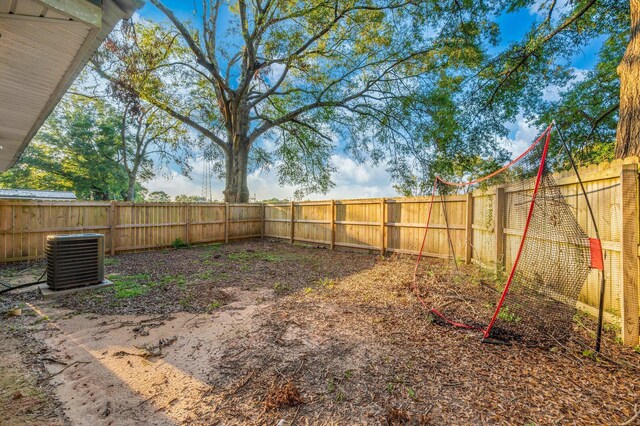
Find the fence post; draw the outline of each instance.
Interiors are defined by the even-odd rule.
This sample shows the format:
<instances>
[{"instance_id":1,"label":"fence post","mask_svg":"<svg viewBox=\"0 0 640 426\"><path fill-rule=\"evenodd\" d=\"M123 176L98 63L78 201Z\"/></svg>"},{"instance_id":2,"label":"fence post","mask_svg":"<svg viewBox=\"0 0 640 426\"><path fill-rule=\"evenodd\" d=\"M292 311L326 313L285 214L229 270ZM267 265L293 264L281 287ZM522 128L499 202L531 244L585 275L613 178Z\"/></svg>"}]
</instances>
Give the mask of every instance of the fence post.
<instances>
[{"instance_id":1,"label":"fence post","mask_svg":"<svg viewBox=\"0 0 640 426\"><path fill-rule=\"evenodd\" d=\"M185 208L185 242L187 245L190 244L190 217L191 205L186 203Z\"/></svg>"},{"instance_id":2,"label":"fence post","mask_svg":"<svg viewBox=\"0 0 640 426\"><path fill-rule=\"evenodd\" d=\"M501 272L504 268L505 264L505 253L504 234L505 194L504 187L496 187L494 206L494 218L496 242L496 253L495 251L496 261L495 263L497 272Z\"/></svg>"},{"instance_id":3,"label":"fence post","mask_svg":"<svg viewBox=\"0 0 640 426\"><path fill-rule=\"evenodd\" d=\"M383 197L380 202L380 212L381 216L380 223L380 255L384 257L385 251L385 223L386 225L385 218L385 200Z\"/></svg>"},{"instance_id":4,"label":"fence post","mask_svg":"<svg viewBox=\"0 0 640 426\"><path fill-rule=\"evenodd\" d=\"M261 238L264 238L265 232L265 224L266 208L265 203L261 203Z\"/></svg>"},{"instance_id":5,"label":"fence post","mask_svg":"<svg viewBox=\"0 0 640 426\"><path fill-rule=\"evenodd\" d=\"M466 206L465 239L465 264L470 264L472 257L472 253L473 243L472 245L473 232L472 228L473 222L473 196L471 192L468 192L466 199Z\"/></svg>"},{"instance_id":6,"label":"fence post","mask_svg":"<svg viewBox=\"0 0 640 426\"><path fill-rule=\"evenodd\" d=\"M114 256L116 252L117 233L116 226L117 222L116 218L117 206L117 201L113 200L110 205L109 223L110 227L110 252L111 256Z\"/></svg>"},{"instance_id":7,"label":"fence post","mask_svg":"<svg viewBox=\"0 0 640 426\"><path fill-rule=\"evenodd\" d=\"M330 215L330 249L334 251L335 245L335 200L331 200L330 210L331 208Z\"/></svg>"},{"instance_id":8,"label":"fence post","mask_svg":"<svg viewBox=\"0 0 640 426\"><path fill-rule=\"evenodd\" d=\"M640 330L639 317L638 274L639 270L638 247L639 238L638 233L639 218L638 209L638 164L626 164L622 166L621 181L621 191L622 197L621 212L622 216L621 243L621 293L620 298L621 310L623 343L627 346L634 346L638 344Z\"/></svg>"},{"instance_id":9,"label":"fence post","mask_svg":"<svg viewBox=\"0 0 640 426\"><path fill-rule=\"evenodd\" d=\"M225 226L224 233L225 243L228 243L229 239L229 218L230 210L229 203L225 201Z\"/></svg>"},{"instance_id":10,"label":"fence post","mask_svg":"<svg viewBox=\"0 0 640 426\"><path fill-rule=\"evenodd\" d=\"M294 216L295 206L294 201L291 201L290 214L290 243L293 244L294 242Z\"/></svg>"}]
</instances>

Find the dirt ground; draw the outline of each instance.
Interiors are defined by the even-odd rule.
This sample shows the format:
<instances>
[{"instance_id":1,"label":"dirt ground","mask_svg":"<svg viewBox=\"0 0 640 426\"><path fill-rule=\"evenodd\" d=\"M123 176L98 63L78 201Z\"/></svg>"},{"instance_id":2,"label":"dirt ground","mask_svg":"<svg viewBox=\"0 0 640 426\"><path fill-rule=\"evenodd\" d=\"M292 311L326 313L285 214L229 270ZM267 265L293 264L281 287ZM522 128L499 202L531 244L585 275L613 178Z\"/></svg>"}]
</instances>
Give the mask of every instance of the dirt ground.
<instances>
[{"instance_id":1,"label":"dirt ground","mask_svg":"<svg viewBox=\"0 0 640 426\"><path fill-rule=\"evenodd\" d=\"M578 314L572 340L543 348L482 344L478 333L438 325L411 293L414 258L407 256L386 257L292 245L268 240L255 240L226 244L120 255L107 261L107 273L116 286L95 292L79 293L63 300L43 301L33 290L0 299L0 313L19 306L21 314L0 319L0 424L191 425L234 424L461 424L640 424L640 354L615 342L615 327L608 327L601 356L591 353L593 319ZM15 283L37 278L42 271L42 264L0 268L0 279ZM433 291L447 292L445 265L426 263L424 277L441 282ZM470 267L463 269L464 278L450 285L475 285L487 277L483 271Z\"/></svg>"}]
</instances>

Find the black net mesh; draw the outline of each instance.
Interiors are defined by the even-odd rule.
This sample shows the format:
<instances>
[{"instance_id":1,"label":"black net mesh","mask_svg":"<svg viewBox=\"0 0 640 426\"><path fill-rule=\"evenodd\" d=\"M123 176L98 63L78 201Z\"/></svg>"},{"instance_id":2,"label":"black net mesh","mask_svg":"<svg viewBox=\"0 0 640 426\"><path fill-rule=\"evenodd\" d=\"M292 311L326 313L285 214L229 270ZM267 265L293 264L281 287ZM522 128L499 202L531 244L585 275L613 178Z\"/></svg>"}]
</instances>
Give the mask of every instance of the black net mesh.
<instances>
[{"instance_id":1,"label":"black net mesh","mask_svg":"<svg viewBox=\"0 0 640 426\"><path fill-rule=\"evenodd\" d=\"M590 240L577 221L572 207L563 196L551 173L551 159L545 161L547 138L542 136L538 143L524 156L497 175L469 185L456 186L444 181L437 185L438 192L466 191L471 190L496 192L493 213L501 222L495 221L496 233L503 238L495 243L502 245L505 258L499 259L497 264L502 266L503 279L499 281L478 279L474 284L457 287L455 294L434 294L431 298L435 321L474 328L483 332L485 337L534 345L545 344L568 337L571 330L578 297L590 270Z\"/></svg>"}]
</instances>

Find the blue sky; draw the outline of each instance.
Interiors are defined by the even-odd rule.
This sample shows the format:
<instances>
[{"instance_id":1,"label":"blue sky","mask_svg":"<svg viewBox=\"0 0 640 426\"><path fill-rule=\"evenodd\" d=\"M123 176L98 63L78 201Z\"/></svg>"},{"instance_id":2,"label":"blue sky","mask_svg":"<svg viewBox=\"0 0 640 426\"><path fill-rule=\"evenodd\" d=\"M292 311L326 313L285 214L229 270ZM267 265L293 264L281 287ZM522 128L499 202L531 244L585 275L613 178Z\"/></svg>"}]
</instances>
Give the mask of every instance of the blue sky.
<instances>
[{"instance_id":1,"label":"blue sky","mask_svg":"<svg viewBox=\"0 0 640 426\"><path fill-rule=\"evenodd\" d=\"M335 186L328 194L310 194L306 199L385 197L397 196L389 176L384 166L373 167L367 164L358 164L342 152L339 143L332 157L332 162L338 171L332 176ZM164 191L173 196L180 194L200 195L202 191L203 162L199 160L194 163L194 169L190 179L173 172L170 177L160 176L145 184L149 191ZM515 41L520 40L535 20L534 10L522 9L515 13L503 13L498 20L502 36L500 49ZM248 182L251 194L259 200L274 197L291 199L296 187L280 186L276 174L272 172L256 172L249 175ZM516 155L523 151L536 136L537 130L529 125L525 119L519 117L515 122L508 125L510 132L503 144ZM572 60L572 66L580 71L592 69L597 60L597 53L603 40L595 40L582 51L577 51ZM163 3L182 19L191 19L196 23L201 15L194 13L194 1L166 0ZM149 2L138 12L143 18L163 21L167 18ZM214 198L223 199L224 182L213 180ZM547 96L553 98L557 91L549 87ZM226 11L222 11L220 22L225 22ZM218 32L223 33L223 27Z\"/></svg>"}]
</instances>

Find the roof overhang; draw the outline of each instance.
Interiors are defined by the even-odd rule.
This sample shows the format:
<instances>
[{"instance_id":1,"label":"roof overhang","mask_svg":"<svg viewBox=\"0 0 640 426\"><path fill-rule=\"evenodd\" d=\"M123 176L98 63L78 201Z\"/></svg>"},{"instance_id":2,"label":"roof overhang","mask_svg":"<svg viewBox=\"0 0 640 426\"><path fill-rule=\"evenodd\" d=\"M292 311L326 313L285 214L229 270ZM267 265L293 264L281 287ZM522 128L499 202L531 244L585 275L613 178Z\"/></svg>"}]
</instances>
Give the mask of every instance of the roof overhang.
<instances>
[{"instance_id":1,"label":"roof overhang","mask_svg":"<svg viewBox=\"0 0 640 426\"><path fill-rule=\"evenodd\" d=\"M120 20L129 18L143 4L143 0L0 0L0 172L15 164L23 151L78 75L104 40Z\"/></svg>"}]
</instances>

